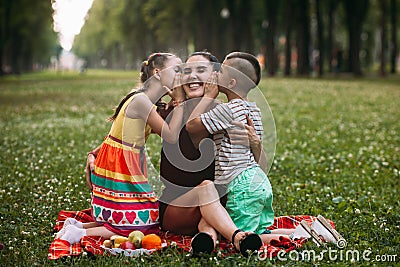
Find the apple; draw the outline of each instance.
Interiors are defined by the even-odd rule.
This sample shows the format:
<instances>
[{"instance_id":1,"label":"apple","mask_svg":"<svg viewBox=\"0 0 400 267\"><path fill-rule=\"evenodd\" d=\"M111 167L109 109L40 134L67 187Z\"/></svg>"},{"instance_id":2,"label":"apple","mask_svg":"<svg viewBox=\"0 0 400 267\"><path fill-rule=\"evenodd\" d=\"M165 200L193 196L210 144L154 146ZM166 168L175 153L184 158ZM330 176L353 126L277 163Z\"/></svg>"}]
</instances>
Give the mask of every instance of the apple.
<instances>
[{"instance_id":1,"label":"apple","mask_svg":"<svg viewBox=\"0 0 400 267\"><path fill-rule=\"evenodd\" d=\"M103 246L105 246L107 248L112 248L113 244L114 243L110 240L106 240L103 242Z\"/></svg>"},{"instance_id":2,"label":"apple","mask_svg":"<svg viewBox=\"0 0 400 267\"><path fill-rule=\"evenodd\" d=\"M141 243L144 236L144 235L141 231L137 230L135 230L130 233L128 237L128 240L134 244L136 248L141 248Z\"/></svg>"},{"instance_id":3,"label":"apple","mask_svg":"<svg viewBox=\"0 0 400 267\"><path fill-rule=\"evenodd\" d=\"M125 250L128 249L135 249L135 245L131 242L129 241L127 241L123 243L120 245L120 248Z\"/></svg>"}]
</instances>

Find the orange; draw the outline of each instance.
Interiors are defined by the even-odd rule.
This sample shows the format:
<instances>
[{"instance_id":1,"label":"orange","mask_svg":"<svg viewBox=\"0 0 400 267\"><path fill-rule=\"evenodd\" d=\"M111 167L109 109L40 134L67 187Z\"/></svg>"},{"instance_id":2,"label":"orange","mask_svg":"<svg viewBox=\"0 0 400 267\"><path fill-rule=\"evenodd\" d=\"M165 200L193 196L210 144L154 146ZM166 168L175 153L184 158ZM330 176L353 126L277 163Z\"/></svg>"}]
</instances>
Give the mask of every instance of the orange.
<instances>
[{"instance_id":1,"label":"orange","mask_svg":"<svg viewBox=\"0 0 400 267\"><path fill-rule=\"evenodd\" d=\"M161 245L162 243L161 239L158 235L154 234L150 234L145 236L144 236L141 243L142 244L142 248L147 249L159 249L163 246Z\"/></svg>"}]
</instances>

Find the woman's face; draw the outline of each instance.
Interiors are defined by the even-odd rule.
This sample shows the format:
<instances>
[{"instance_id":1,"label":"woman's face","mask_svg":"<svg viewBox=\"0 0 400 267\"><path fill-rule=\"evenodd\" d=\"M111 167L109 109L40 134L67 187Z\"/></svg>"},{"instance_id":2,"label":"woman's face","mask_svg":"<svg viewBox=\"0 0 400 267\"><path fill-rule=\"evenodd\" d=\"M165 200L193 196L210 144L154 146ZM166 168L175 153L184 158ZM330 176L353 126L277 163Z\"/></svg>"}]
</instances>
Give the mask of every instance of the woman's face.
<instances>
[{"instance_id":1,"label":"woman's face","mask_svg":"<svg viewBox=\"0 0 400 267\"><path fill-rule=\"evenodd\" d=\"M182 78L183 88L188 99L202 97L204 94L204 84L209 78L213 70L211 62L205 57L200 55L196 55L191 57L187 60L183 70Z\"/></svg>"},{"instance_id":2,"label":"woman's face","mask_svg":"<svg viewBox=\"0 0 400 267\"><path fill-rule=\"evenodd\" d=\"M168 88L172 88L173 86L174 78L176 74L177 73L181 71L181 66L182 62L180 58L174 56L170 56L167 60L163 69L161 70L160 75L160 80L161 84L168 87Z\"/></svg>"}]
</instances>

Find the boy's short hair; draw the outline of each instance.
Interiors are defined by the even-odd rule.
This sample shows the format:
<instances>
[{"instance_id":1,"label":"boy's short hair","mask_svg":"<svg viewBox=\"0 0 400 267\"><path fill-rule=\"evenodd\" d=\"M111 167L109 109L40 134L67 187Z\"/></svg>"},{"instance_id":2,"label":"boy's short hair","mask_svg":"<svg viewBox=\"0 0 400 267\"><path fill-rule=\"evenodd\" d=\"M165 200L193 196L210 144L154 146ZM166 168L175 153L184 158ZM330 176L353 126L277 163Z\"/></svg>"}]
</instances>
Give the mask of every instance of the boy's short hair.
<instances>
[{"instance_id":1,"label":"boy's short hair","mask_svg":"<svg viewBox=\"0 0 400 267\"><path fill-rule=\"evenodd\" d=\"M228 60L238 58L243 59L249 62L253 67L255 72L255 76L250 74L246 71L239 69L237 69L241 71L245 74L257 85L259 84L261 77L261 67L257 58L254 56L248 53L242 52L233 52L228 54L225 58L225 60Z\"/></svg>"}]
</instances>

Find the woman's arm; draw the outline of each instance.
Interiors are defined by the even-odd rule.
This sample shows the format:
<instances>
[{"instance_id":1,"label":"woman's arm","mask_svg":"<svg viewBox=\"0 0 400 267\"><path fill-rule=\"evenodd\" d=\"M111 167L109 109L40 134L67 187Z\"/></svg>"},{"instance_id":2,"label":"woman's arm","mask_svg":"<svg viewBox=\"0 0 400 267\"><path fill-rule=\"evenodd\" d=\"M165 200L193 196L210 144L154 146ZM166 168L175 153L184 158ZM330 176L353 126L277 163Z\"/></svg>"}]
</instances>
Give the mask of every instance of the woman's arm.
<instances>
[{"instance_id":1,"label":"woman's arm","mask_svg":"<svg viewBox=\"0 0 400 267\"><path fill-rule=\"evenodd\" d=\"M94 168L95 165L94 164L96 158L101 147L101 145L100 145L94 149L87 154L87 159L85 171L86 177L86 182L88 187L92 190L91 177L90 179L91 172Z\"/></svg>"}]
</instances>

